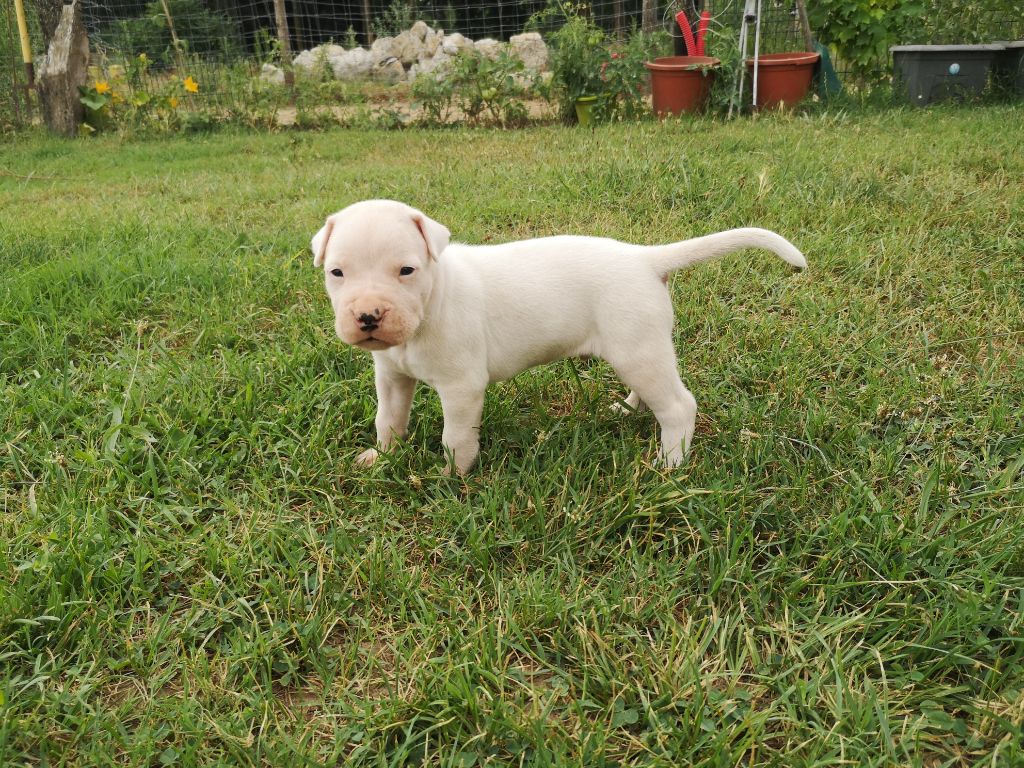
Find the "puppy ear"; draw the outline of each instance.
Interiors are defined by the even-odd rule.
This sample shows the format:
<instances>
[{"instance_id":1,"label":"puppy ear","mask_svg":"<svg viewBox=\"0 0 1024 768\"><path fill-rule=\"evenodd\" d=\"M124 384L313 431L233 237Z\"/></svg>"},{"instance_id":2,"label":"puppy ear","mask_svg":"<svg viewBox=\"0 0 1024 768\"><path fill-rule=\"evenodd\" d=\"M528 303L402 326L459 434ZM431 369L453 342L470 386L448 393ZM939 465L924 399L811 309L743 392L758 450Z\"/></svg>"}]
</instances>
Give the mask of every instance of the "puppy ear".
<instances>
[{"instance_id":1,"label":"puppy ear","mask_svg":"<svg viewBox=\"0 0 1024 768\"><path fill-rule=\"evenodd\" d=\"M311 249L314 256L314 267L321 267L325 259L327 245L334 226L335 219L333 215L327 218L324 226L313 237L311 243Z\"/></svg>"},{"instance_id":2,"label":"puppy ear","mask_svg":"<svg viewBox=\"0 0 1024 768\"><path fill-rule=\"evenodd\" d=\"M425 241L429 258L436 260L449 244L450 238L450 231L444 226L414 208L412 217Z\"/></svg>"}]
</instances>

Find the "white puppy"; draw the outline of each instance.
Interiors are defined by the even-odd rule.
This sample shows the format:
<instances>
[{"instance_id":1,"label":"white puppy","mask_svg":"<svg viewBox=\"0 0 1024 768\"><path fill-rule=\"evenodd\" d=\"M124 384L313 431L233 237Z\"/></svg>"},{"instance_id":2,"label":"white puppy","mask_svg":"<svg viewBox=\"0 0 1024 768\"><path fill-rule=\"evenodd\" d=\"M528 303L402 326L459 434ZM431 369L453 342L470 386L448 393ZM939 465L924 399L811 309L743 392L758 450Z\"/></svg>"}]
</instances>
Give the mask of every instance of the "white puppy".
<instances>
[{"instance_id":1,"label":"white puppy","mask_svg":"<svg viewBox=\"0 0 1024 768\"><path fill-rule=\"evenodd\" d=\"M768 230L753 228L737 229L662 246L639 246L602 238L558 236L483 247L449 244L450 230L415 209L396 201L373 200L356 203L330 216L311 242L315 266L322 266L340 340L373 353L378 406L376 420L377 448L364 451L356 461L368 466L397 439L405 437L416 381L423 381L439 393L444 419L442 443L460 474L469 470L479 453L479 430L486 386L536 365L571 356L597 355L610 363L622 381L632 389L626 401L633 408L650 407L661 427L661 461L670 468L678 465L689 448L695 425L696 401L680 380L672 339L673 308L666 282L670 272L746 247L766 248L796 267L806 267L805 258L789 241Z\"/></svg>"}]
</instances>

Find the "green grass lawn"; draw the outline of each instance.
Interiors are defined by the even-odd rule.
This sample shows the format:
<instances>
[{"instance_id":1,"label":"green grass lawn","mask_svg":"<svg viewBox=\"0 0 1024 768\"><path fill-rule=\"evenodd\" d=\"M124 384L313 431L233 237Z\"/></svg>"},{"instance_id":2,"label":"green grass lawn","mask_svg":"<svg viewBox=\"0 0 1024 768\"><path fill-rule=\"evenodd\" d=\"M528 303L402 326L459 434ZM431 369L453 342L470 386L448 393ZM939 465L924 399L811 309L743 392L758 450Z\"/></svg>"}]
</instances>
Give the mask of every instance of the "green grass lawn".
<instances>
[{"instance_id":1,"label":"green grass lawn","mask_svg":"<svg viewBox=\"0 0 1024 768\"><path fill-rule=\"evenodd\" d=\"M190 137L148 141L19 139L0 148L0 765L519 765L1024 765L1024 182L1024 113L1019 106L613 126L596 130L346 132ZM798 274L769 254L748 252L674 276L680 368L700 407L693 454L678 472L653 468L655 425L650 413L623 419L607 407L625 394L605 363L575 361L532 370L488 390L479 466L464 480L442 477L440 404L430 390L418 390L408 443L367 472L351 464L372 439L374 404L371 358L334 338L329 305L307 244L327 213L359 199L385 196L413 203L474 244L573 231L653 244L740 225L768 226L790 238L807 254L811 269Z\"/></svg>"}]
</instances>

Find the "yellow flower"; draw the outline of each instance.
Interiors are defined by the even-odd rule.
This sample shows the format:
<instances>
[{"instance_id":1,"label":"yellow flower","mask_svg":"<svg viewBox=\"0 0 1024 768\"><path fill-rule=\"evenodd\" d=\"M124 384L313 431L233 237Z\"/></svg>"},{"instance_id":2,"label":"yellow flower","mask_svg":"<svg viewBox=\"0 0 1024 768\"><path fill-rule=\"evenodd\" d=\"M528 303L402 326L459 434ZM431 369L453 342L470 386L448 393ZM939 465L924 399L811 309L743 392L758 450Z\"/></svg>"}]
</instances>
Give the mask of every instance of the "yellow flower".
<instances>
[{"instance_id":1,"label":"yellow flower","mask_svg":"<svg viewBox=\"0 0 1024 768\"><path fill-rule=\"evenodd\" d=\"M168 103L172 109L176 109L179 105L179 101L176 97L172 96L168 99Z\"/></svg>"},{"instance_id":2,"label":"yellow flower","mask_svg":"<svg viewBox=\"0 0 1024 768\"><path fill-rule=\"evenodd\" d=\"M94 87L98 94L102 94L110 92L111 88L107 81L97 81Z\"/></svg>"},{"instance_id":3,"label":"yellow flower","mask_svg":"<svg viewBox=\"0 0 1024 768\"><path fill-rule=\"evenodd\" d=\"M190 75L183 82L184 87L187 92L192 93L197 93L199 89L198 84Z\"/></svg>"},{"instance_id":4,"label":"yellow flower","mask_svg":"<svg viewBox=\"0 0 1024 768\"><path fill-rule=\"evenodd\" d=\"M147 56L144 52L139 54L138 59L140 62L144 63L149 60Z\"/></svg>"}]
</instances>

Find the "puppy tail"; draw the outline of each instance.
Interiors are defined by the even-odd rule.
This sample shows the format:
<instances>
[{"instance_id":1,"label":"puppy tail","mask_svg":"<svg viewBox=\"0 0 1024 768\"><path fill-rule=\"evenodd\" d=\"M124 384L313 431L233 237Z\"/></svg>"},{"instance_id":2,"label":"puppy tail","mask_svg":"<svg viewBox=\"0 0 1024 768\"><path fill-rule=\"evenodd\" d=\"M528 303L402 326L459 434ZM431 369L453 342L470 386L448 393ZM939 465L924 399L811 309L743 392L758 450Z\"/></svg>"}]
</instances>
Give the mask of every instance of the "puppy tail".
<instances>
[{"instance_id":1,"label":"puppy tail","mask_svg":"<svg viewBox=\"0 0 1024 768\"><path fill-rule=\"evenodd\" d=\"M806 268L807 262L802 253L789 241L772 231L758 228L739 228L665 245L645 248L647 257L659 275L664 278L672 272L746 248L761 248L772 251L788 263L799 268Z\"/></svg>"}]
</instances>

